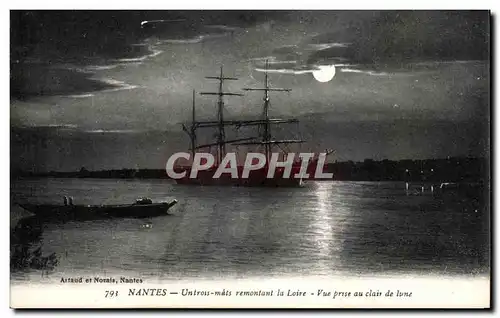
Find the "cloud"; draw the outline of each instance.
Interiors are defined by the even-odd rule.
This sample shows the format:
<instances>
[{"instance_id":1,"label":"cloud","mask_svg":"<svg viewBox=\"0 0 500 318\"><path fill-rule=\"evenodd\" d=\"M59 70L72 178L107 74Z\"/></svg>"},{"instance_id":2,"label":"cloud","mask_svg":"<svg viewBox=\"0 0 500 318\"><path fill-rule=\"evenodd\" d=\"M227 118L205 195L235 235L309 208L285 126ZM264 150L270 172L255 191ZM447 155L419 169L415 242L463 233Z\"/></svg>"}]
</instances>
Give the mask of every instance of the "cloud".
<instances>
[{"instance_id":1,"label":"cloud","mask_svg":"<svg viewBox=\"0 0 500 318\"><path fill-rule=\"evenodd\" d=\"M254 64L255 71L265 72L265 60L269 65L268 73L274 73L300 75L314 72L324 65L334 65L338 67L353 66L345 55L345 50L351 44L347 42L340 42L312 43L308 40L297 44L284 46L273 49L270 55L262 57L256 57L249 60Z\"/></svg>"},{"instance_id":2,"label":"cloud","mask_svg":"<svg viewBox=\"0 0 500 318\"><path fill-rule=\"evenodd\" d=\"M169 28L163 29L159 28L147 36L147 38L157 40L156 44L196 44L213 39L231 36L237 31L244 30L243 28L236 26L224 24L205 24L203 19L199 19L203 22L197 22L191 21L191 23L183 23L172 25L168 24Z\"/></svg>"},{"instance_id":3,"label":"cloud","mask_svg":"<svg viewBox=\"0 0 500 318\"><path fill-rule=\"evenodd\" d=\"M341 68L340 71L344 73L353 73L364 74L374 76L390 76L394 74L383 72L379 72L368 70L363 70L347 68Z\"/></svg>"},{"instance_id":4,"label":"cloud","mask_svg":"<svg viewBox=\"0 0 500 318\"><path fill-rule=\"evenodd\" d=\"M52 67L45 65L20 65L15 68L11 69L11 96L17 99L24 100L37 97L52 96L62 96L88 94L92 92L110 90L124 87L124 84L92 77L92 74L73 69L66 69L58 67Z\"/></svg>"},{"instance_id":5,"label":"cloud","mask_svg":"<svg viewBox=\"0 0 500 318\"><path fill-rule=\"evenodd\" d=\"M267 62L269 66L267 72L272 73L287 74L300 75L310 73L320 69L323 66L350 67L356 66L356 64L348 63L344 63L347 59L339 57L330 59L329 61L318 61L315 59L310 59L307 55L305 50L303 53L299 50L304 50L304 46L293 45L291 46L285 46L273 50L273 55L252 58L248 60L253 63L254 70L260 72L264 72L266 71L265 67ZM286 57L290 56L290 54L294 54L299 58L295 60L286 60ZM313 50L315 52L320 50L319 47Z\"/></svg>"},{"instance_id":6,"label":"cloud","mask_svg":"<svg viewBox=\"0 0 500 318\"><path fill-rule=\"evenodd\" d=\"M267 72L270 73L290 74L294 74L297 75L311 73L317 70L318 69L288 69L282 68L284 69L267 69ZM258 68L254 69L259 72L266 72L266 69Z\"/></svg>"},{"instance_id":7,"label":"cloud","mask_svg":"<svg viewBox=\"0 0 500 318\"><path fill-rule=\"evenodd\" d=\"M139 57L131 58L123 58L115 60L118 62L138 62L143 61L149 58L152 58L159 55L159 54L163 53L163 51L154 49L150 54L147 54Z\"/></svg>"},{"instance_id":8,"label":"cloud","mask_svg":"<svg viewBox=\"0 0 500 318\"><path fill-rule=\"evenodd\" d=\"M99 79L99 80L111 86L114 86L114 88L103 90L106 91L127 90L133 89L138 87L137 85L133 85L125 83L125 82L107 78L106 78Z\"/></svg>"},{"instance_id":9,"label":"cloud","mask_svg":"<svg viewBox=\"0 0 500 318\"><path fill-rule=\"evenodd\" d=\"M309 47L315 50L322 50L339 47L341 48L345 48L352 44L350 43L321 43L317 44L309 44Z\"/></svg>"},{"instance_id":10,"label":"cloud","mask_svg":"<svg viewBox=\"0 0 500 318\"><path fill-rule=\"evenodd\" d=\"M221 11L141 11L12 11L11 16L11 97L22 99L44 96L67 95L82 97L89 93L105 89L100 81L96 81L85 75L114 69L118 67L145 62L157 56L163 52L147 39L156 39L158 45L194 44L230 35L246 27L267 21L272 17L278 18L286 14L278 12ZM53 67L67 68L67 71L49 71L50 75L31 69L36 63L36 69Z\"/></svg>"},{"instance_id":11,"label":"cloud","mask_svg":"<svg viewBox=\"0 0 500 318\"><path fill-rule=\"evenodd\" d=\"M367 64L397 64L429 60L433 61L438 60L442 61L488 59L489 53L488 47L489 39L489 11L372 11L366 15L353 18L347 23L339 24L334 32L324 32L307 40L311 45L319 47L329 43L350 43L342 55L354 63ZM335 51L317 53L323 58L338 55Z\"/></svg>"},{"instance_id":12,"label":"cloud","mask_svg":"<svg viewBox=\"0 0 500 318\"><path fill-rule=\"evenodd\" d=\"M351 62L355 60L350 54L350 50L348 46L330 46L330 43L326 43L324 48L318 48L307 55L306 61L305 63L311 64L324 63L329 64L333 64L336 62L343 62L347 61Z\"/></svg>"},{"instance_id":13,"label":"cloud","mask_svg":"<svg viewBox=\"0 0 500 318\"><path fill-rule=\"evenodd\" d=\"M74 129L78 128L78 126L73 124L50 124L45 127L55 128L66 129Z\"/></svg>"},{"instance_id":14,"label":"cloud","mask_svg":"<svg viewBox=\"0 0 500 318\"><path fill-rule=\"evenodd\" d=\"M448 61L430 61L418 62L410 63L407 65L414 66L428 66L433 67L442 65L459 64L482 64L486 61L482 60L450 60Z\"/></svg>"},{"instance_id":15,"label":"cloud","mask_svg":"<svg viewBox=\"0 0 500 318\"><path fill-rule=\"evenodd\" d=\"M301 60L302 58L303 52L303 48L296 45L292 45L288 46L285 46L277 48L272 51L272 55L276 57L277 60Z\"/></svg>"},{"instance_id":16,"label":"cloud","mask_svg":"<svg viewBox=\"0 0 500 318\"><path fill-rule=\"evenodd\" d=\"M127 58L115 60L107 61L103 61L103 64L99 64L83 65L77 65L69 63L50 65L44 65L53 69L59 69L66 70L92 75L98 72L111 70L120 67L138 65L142 65L145 60L163 53L163 51L156 50L142 57L134 58ZM43 63L33 63L36 65L40 65ZM105 63L110 63L108 64L104 64Z\"/></svg>"},{"instance_id":17,"label":"cloud","mask_svg":"<svg viewBox=\"0 0 500 318\"><path fill-rule=\"evenodd\" d=\"M200 43L207 40L224 37L229 35L229 33L215 33L213 34L204 34L193 36L195 37L176 39L165 39L159 40L159 43L174 44L195 44Z\"/></svg>"},{"instance_id":18,"label":"cloud","mask_svg":"<svg viewBox=\"0 0 500 318\"><path fill-rule=\"evenodd\" d=\"M93 78L92 80L96 82L102 83L104 88L97 91L87 91L76 94L67 94L55 95L59 97L72 98L89 98L95 96L95 92L103 93L107 93L134 89L138 87L137 85L133 85L125 83L125 82L112 79L108 78Z\"/></svg>"},{"instance_id":19,"label":"cloud","mask_svg":"<svg viewBox=\"0 0 500 318\"><path fill-rule=\"evenodd\" d=\"M358 35L358 32L348 25L347 27L341 27L337 30L333 32L328 31L317 34L311 36L305 40L305 44L310 46L319 48L324 45L328 44L332 44L336 43L347 46L352 45L352 44Z\"/></svg>"},{"instance_id":20,"label":"cloud","mask_svg":"<svg viewBox=\"0 0 500 318\"><path fill-rule=\"evenodd\" d=\"M91 93L82 93L82 94L66 95L62 97L75 98L87 98L92 97L95 95Z\"/></svg>"},{"instance_id":21,"label":"cloud","mask_svg":"<svg viewBox=\"0 0 500 318\"><path fill-rule=\"evenodd\" d=\"M223 25L205 25L204 27L209 29L213 29L226 31L231 32L243 30L243 28L233 26Z\"/></svg>"},{"instance_id":22,"label":"cloud","mask_svg":"<svg viewBox=\"0 0 500 318\"><path fill-rule=\"evenodd\" d=\"M93 11L33 11L28 14L24 11L11 12L11 98L22 99L47 96L71 95L77 98L85 97L93 92L117 88L97 79L93 78L93 73L111 70L121 66L140 63L160 55L162 51L153 46L143 42L148 35L146 31L141 29L140 23L145 20L142 13L135 11L126 12L114 11L97 12ZM142 26L170 20L171 19L151 19ZM166 17L174 13L163 12ZM119 89L125 89L122 84Z\"/></svg>"},{"instance_id":23,"label":"cloud","mask_svg":"<svg viewBox=\"0 0 500 318\"><path fill-rule=\"evenodd\" d=\"M312 72L318 65L334 65L341 68L340 72L374 76L389 76L407 74L417 71L423 71L417 67L432 67L441 63L448 64L473 63L486 51L489 35L487 29L487 12L456 13L450 12L433 13L429 12L375 12L355 18L344 25L339 24L334 32L325 32L316 34L291 45L286 45L270 50L269 58L270 72L299 75ZM262 58L253 58L254 68L258 71L264 71ZM463 29L463 33L456 33L456 28ZM478 47L486 49L482 51Z\"/></svg>"},{"instance_id":24,"label":"cloud","mask_svg":"<svg viewBox=\"0 0 500 318\"><path fill-rule=\"evenodd\" d=\"M108 70L113 69L121 65L122 64L113 64L109 65L89 65L84 68L87 70L93 71L97 71Z\"/></svg>"},{"instance_id":25,"label":"cloud","mask_svg":"<svg viewBox=\"0 0 500 318\"><path fill-rule=\"evenodd\" d=\"M326 65L351 64L360 66L356 70L349 68L344 71L375 76L394 75L385 69L397 69L402 72L412 71L411 64L416 62L418 66L432 66L438 63L469 63L473 61L488 59L488 45L489 39L487 11L469 12L438 12L384 11L382 12L373 12L353 18L347 23L337 25L335 32L327 31L311 36L293 45L284 46L273 50L271 55L278 60L297 60L297 66L306 67L313 65ZM385 71L376 71L372 69L380 69Z\"/></svg>"},{"instance_id":26,"label":"cloud","mask_svg":"<svg viewBox=\"0 0 500 318\"><path fill-rule=\"evenodd\" d=\"M144 133L144 134L157 132L158 131L147 129L124 129L112 127L108 128L95 128L87 124L79 125L68 123L40 123L36 124L32 123L22 124L14 126L13 129L18 130L33 130L37 131L58 132L85 133L83 134L137 134ZM163 134L163 131L158 132Z\"/></svg>"},{"instance_id":27,"label":"cloud","mask_svg":"<svg viewBox=\"0 0 500 318\"><path fill-rule=\"evenodd\" d=\"M142 133L146 132L144 130L122 129L112 129L108 130L104 129L97 129L93 130L87 130L83 131L86 133L99 134L109 134L107 133L116 134L131 134Z\"/></svg>"},{"instance_id":28,"label":"cloud","mask_svg":"<svg viewBox=\"0 0 500 318\"><path fill-rule=\"evenodd\" d=\"M194 44L199 43L206 37L202 35L199 35L192 38L182 39L165 39L160 41L161 43L178 44Z\"/></svg>"},{"instance_id":29,"label":"cloud","mask_svg":"<svg viewBox=\"0 0 500 318\"><path fill-rule=\"evenodd\" d=\"M185 19L160 19L156 20L147 20L141 21L140 26L141 24L141 28L149 27L153 27L154 29L155 25L156 25L160 23L179 22L184 22L187 20Z\"/></svg>"},{"instance_id":30,"label":"cloud","mask_svg":"<svg viewBox=\"0 0 500 318\"><path fill-rule=\"evenodd\" d=\"M282 61L278 60L269 60L268 63L271 64L295 64L299 61L295 60L286 60Z\"/></svg>"},{"instance_id":31,"label":"cloud","mask_svg":"<svg viewBox=\"0 0 500 318\"><path fill-rule=\"evenodd\" d=\"M263 57L259 57L248 59L248 61L253 62L261 62L263 66L264 65L265 65L266 60L268 64L294 64L298 63L298 60L279 60L274 56L265 56Z\"/></svg>"}]
</instances>

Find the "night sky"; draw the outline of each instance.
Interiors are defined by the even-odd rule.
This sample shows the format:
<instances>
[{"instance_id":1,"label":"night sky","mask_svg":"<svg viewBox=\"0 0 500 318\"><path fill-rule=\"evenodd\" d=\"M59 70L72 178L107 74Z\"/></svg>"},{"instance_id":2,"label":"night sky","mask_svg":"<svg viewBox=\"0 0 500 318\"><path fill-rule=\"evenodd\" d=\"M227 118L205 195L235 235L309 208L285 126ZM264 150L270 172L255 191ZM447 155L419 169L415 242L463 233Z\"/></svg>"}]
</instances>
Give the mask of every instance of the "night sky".
<instances>
[{"instance_id":1,"label":"night sky","mask_svg":"<svg viewBox=\"0 0 500 318\"><path fill-rule=\"evenodd\" d=\"M307 141L300 150L318 152L330 147L337 151L330 160L437 158L449 156L486 156L489 150L489 59L490 53L489 12L477 11L178 11L11 11L11 104L11 160L13 168L38 171L118 168L162 168L171 152L187 150L189 140L179 125L190 120L192 91L214 91L217 83L203 78L215 75L223 64L225 75L241 79L227 84L227 90L240 93L244 87L261 87L263 79L262 69L266 58L270 64L270 82L272 86L293 89L290 93L272 94L271 117L295 117L300 120L299 135ZM230 119L255 118L261 114L262 95L247 92L244 97L227 98L225 118ZM196 96L199 119L215 119L216 101L207 96ZM335 75L329 82L318 82L311 72L335 65ZM275 131L277 136L298 137L296 126L282 127ZM212 132L204 133L207 139Z\"/></svg>"}]
</instances>

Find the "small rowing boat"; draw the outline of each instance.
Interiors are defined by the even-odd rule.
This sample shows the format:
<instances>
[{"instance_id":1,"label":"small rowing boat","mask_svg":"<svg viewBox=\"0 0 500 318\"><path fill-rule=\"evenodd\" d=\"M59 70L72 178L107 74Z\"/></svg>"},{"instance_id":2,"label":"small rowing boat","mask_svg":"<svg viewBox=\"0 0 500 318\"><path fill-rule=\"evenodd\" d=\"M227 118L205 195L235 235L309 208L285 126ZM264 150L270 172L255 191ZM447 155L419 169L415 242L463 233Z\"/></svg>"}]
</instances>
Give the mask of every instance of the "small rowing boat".
<instances>
[{"instance_id":1,"label":"small rowing boat","mask_svg":"<svg viewBox=\"0 0 500 318\"><path fill-rule=\"evenodd\" d=\"M70 204L59 205L51 204L20 204L21 207L33 213L37 216L46 219L75 220L108 219L106 218L147 218L160 216L168 214L168 210L172 207L177 204L177 200L166 202L153 203L150 199L142 198L132 204L112 205L73 205L71 199ZM67 202L65 197L65 204Z\"/></svg>"}]
</instances>

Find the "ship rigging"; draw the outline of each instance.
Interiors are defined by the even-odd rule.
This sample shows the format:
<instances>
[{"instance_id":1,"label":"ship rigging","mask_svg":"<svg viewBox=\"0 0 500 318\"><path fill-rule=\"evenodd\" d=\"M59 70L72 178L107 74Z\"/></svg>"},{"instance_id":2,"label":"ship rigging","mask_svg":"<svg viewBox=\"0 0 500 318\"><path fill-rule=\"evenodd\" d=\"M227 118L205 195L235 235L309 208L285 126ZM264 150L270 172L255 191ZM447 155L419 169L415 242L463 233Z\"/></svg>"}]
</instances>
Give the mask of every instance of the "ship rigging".
<instances>
[{"instance_id":1,"label":"ship rigging","mask_svg":"<svg viewBox=\"0 0 500 318\"><path fill-rule=\"evenodd\" d=\"M259 91L264 93L262 114L261 119L249 120L224 120L224 96L244 96L243 94L224 91L224 82L238 80L237 78L224 76L222 65L219 76L207 76L206 79L214 79L218 80L218 92L201 92L200 95L213 95L218 96L217 107L217 120L213 121L201 121L196 119L195 91L193 91L192 117L190 126L182 125L184 130L190 138L190 148L193 158L196 150L209 147L217 146L216 165L218 166L226 154L226 144L250 146L251 145L263 146L266 160L269 163L273 145L280 146L284 144L299 144L305 142L301 139L274 139L271 133L271 126L281 124L292 123L299 124L298 119L270 118L269 114L270 104L270 92L290 92L292 89L270 87L268 75L268 61L266 61L264 87L258 88L244 88L243 91ZM225 127L232 126L238 128L246 126L259 126L260 136L247 137L229 140L226 137ZM197 130L204 128L217 128L217 133L215 142L199 145L197 145Z\"/></svg>"}]
</instances>

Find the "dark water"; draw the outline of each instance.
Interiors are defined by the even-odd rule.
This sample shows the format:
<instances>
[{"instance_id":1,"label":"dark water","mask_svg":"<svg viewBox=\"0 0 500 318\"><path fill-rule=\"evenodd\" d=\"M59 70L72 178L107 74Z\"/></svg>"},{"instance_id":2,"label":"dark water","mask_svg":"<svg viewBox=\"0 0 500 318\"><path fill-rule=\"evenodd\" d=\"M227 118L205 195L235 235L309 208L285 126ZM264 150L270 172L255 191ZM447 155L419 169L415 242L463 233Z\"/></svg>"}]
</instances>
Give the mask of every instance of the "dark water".
<instances>
[{"instance_id":1,"label":"dark water","mask_svg":"<svg viewBox=\"0 0 500 318\"><path fill-rule=\"evenodd\" d=\"M426 192L419 196L414 188L407 195L404 183L390 182L318 182L301 189L271 188L194 187L177 185L165 180L36 179L13 181L11 192L12 202L62 202L62 195L73 196L76 204L108 204L133 202L137 197L148 196L156 202L176 198L180 203L171 210L173 215L144 220L136 219L34 224L29 235L12 230L11 251L21 245L38 255L50 259L46 267L15 262L11 277L14 281L57 279L64 275L99 274L103 275L120 274L149 277L148 281L170 279L233 278L255 276L280 276L385 275L427 273L454 275L473 275L486 273L489 269L489 210L480 193L465 195L461 193L431 194L427 185ZM11 218L15 221L28 213L12 203Z\"/></svg>"}]
</instances>

